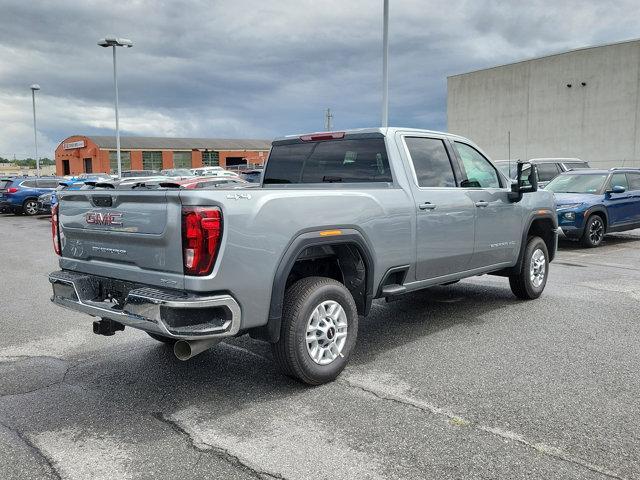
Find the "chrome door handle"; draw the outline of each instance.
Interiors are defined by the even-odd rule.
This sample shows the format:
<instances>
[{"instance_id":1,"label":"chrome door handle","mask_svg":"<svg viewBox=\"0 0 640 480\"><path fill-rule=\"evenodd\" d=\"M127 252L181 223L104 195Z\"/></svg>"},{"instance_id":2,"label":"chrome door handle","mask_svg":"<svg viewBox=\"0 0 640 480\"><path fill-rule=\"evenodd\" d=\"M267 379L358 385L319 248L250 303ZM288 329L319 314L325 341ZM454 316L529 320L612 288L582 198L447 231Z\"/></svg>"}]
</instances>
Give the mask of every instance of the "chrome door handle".
<instances>
[{"instance_id":1,"label":"chrome door handle","mask_svg":"<svg viewBox=\"0 0 640 480\"><path fill-rule=\"evenodd\" d=\"M475 206L481 208L487 207L489 204L488 202L484 201L479 201L475 203Z\"/></svg>"},{"instance_id":2,"label":"chrome door handle","mask_svg":"<svg viewBox=\"0 0 640 480\"><path fill-rule=\"evenodd\" d=\"M436 205L429 202L424 202L426 203L419 204L419 206L418 206L420 210L433 210L437 207Z\"/></svg>"}]
</instances>

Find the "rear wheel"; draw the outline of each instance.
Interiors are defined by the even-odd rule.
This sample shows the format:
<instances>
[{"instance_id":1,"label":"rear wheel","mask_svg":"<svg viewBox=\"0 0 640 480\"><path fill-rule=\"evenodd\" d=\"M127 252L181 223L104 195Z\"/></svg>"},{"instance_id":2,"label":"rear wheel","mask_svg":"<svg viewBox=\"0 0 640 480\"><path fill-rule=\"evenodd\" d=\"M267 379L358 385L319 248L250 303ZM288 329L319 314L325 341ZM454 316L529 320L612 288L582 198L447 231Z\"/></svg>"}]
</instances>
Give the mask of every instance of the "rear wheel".
<instances>
[{"instance_id":1,"label":"rear wheel","mask_svg":"<svg viewBox=\"0 0 640 480\"><path fill-rule=\"evenodd\" d=\"M603 219L598 214L594 214L587 219L583 235L581 241L583 246L590 248L594 248L600 245L604 237L605 231L605 224Z\"/></svg>"},{"instance_id":2,"label":"rear wheel","mask_svg":"<svg viewBox=\"0 0 640 480\"><path fill-rule=\"evenodd\" d=\"M542 293L546 285L549 269L548 251L545 242L539 237L529 237L524 255L521 271L517 274L509 277L509 281L512 292L517 297L524 300L528 300L538 298Z\"/></svg>"},{"instance_id":3,"label":"rear wheel","mask_svg":"<svg viewBox=\"0 0 640 480\"><path fill-rule=\"evenodd\" d=\"M25 215L29 216L33 216L37 214L38 212L38 207L37 200L35 199L28 199L23 202L22 209L22 211Z\"/></svg>"},{"instance_id":4,"label":"rear wheel","mask_svg":"<svg viewBox=\"0 0 640 480\"><path fill-rule=\"evenodd\" d=\"M323 277L308 277L300 280L287 289L284 300L280 339L272 345L273 355L281 371L285 374L311 385L317 385L329 382L335 379L345 367L356 341L358 326L358 315L356 305L350 292L344 285L332 279Z\"/></svg>"}]
</instances>

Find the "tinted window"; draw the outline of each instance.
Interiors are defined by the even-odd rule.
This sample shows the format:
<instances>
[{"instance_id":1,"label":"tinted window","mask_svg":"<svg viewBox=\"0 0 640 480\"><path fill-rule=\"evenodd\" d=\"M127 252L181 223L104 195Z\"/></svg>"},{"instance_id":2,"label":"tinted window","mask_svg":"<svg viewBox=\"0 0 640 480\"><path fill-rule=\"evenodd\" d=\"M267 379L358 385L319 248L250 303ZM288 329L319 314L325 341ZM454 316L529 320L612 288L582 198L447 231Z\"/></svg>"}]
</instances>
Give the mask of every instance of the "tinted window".
<instances>
[{"instance_id":1,"label":"tinted window","mask_svg":"<svg viewBox=\"0 0 640 480\"><path fill-rule=\"evenodd\" d=\"M264 179L264 184L327 183L392 182L384 141L382 138L367 138L323 141L281 145L274 145L268 161Z\"/></svg>"},{"instance_id":2,"label":"tinted window","mask_svg":"<svg viewBox=\"0 0 640 480\"><path fill-rule=\"evenodd\" d=\"M627 175L629 183L629 189L632 190L640 190L640 174L636 173L627 173Z\"/></svg>"},{"instance_id":3,"label":"tinted window","mask_svg":"<svg viewBox=\"0 0 640 480\"><path fill-rule=\"evenodd\" d=\"M542 163L538 164L535 164L537 169L538 174L538 178L540 182L546 182L550 181L557 176L560 172L557 164L553 163Z\"/></svg>"},{"instance_id":4,"label":"tinted window","mask_svg":"<svg viewBox=\"0 0 640 480\"><path fill-rule=\"evenodd\" d=\"M614 186L621 186L628 190L630 188L629 187L626 176L624 173L617 173L612 175L610 183L610 188Z\"/></svg>"},{"instance_id":5,"label":"tinted window","mask_svg":"<svg viewBox=\"0 0 640 480\"><path fill-rule=\"evenodd\" d=\"M55 188L59 185L59 180L55 179L51 180L52 179L42 179L38 180L38 186L41 188Z\"/></svg>"},{"instance_id":6,"label":"tinted window","mask_svg":"<svg viewBox=\"0 0 640 480\"><path fill-rule=\"evenodd\" d=\"M409 151L414 168L419 187L455 187L456 185L451 163L444 143L441 139L437 139L416 137L410 137L405 139Z\"/></svg>"},{"instance_id":7,"label":"tinted window","mask_svg":"<svg viewBox=\"0 0 640 480\"><path fill-rule=\"evenodd\" d=\"M36 186L36 182L37 181L33 180L22 181L21 186L24 188L35 188Z\"/></svg>"},{"instance_id":8,"label":"tinted window","mask_svg":"<svg viewBox=\"0 0 640 480\"><path fill-rule=\"evenodd\" d=\"M464 167L466 178L462 181L461 186L467 188L500 188L500 183L498 173L491 163L475 149L468 145L455 141L454 145L460 156Z\"/></svg>"},{"instance_id":9,"label":"tinted window","mask_svg":"<svg viewBox=\"0 0 640 480\"><path fill-rule=\"evenodd\" d=\"M12 180L0 180L0 189L4 189L9 188L9 187L12 183Z\"/></svg>"}]
</instances>

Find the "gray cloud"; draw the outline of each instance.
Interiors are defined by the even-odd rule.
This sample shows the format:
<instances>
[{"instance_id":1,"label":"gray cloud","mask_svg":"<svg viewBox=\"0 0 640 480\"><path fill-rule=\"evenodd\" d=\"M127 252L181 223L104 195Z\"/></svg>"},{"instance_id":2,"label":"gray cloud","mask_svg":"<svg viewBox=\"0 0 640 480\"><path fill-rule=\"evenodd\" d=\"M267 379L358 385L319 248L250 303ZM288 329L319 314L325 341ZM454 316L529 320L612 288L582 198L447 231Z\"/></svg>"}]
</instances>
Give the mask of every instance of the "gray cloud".
<instances>
[{"instance_id":1,"label":"gray cloud","mask_svg":"<svg viewBox=\"0 0 640 480\"><path fill-rule=\"evenodd\" d=\"M276 3L253 0L217 1L138 1L113 3L92 1L0 0L0 150L0 154L29 154L32 150L29 84L36 82L42 86L38 101L41 149L50 155L58 142L72 133L110 133L113 125L111 62L110 52L95 45L99 37L112 33L135 40L135 48L118 52L122 124L125 134L264 137L322 129L324 107L333 108L336 128L370 126L379 123L381 72L381 0L280 0ZM446 128L446 75L562 50L634 37L639 9L636 1L555 1L507 2L495 0L459 1L391 0L390 116L392 124L439 129Z\"/></svg>"}]
</instances>

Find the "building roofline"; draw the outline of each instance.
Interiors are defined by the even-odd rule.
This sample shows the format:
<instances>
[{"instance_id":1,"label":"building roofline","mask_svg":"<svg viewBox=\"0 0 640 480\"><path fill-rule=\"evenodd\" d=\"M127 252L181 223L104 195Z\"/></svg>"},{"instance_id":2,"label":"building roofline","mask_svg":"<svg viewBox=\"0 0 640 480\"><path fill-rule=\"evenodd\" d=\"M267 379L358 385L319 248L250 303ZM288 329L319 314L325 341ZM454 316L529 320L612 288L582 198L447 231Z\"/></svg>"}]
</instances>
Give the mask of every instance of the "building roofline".
<instances>
[{"instance_id":1,"label":"building roofline","mask_svg":"<svg viewBox=\"0 0 640 480\"><path fill-rule=\"evenodd\" d=\"M586 50L601 48L637 42L640 42L640 38L636 38L632 39L624 40L621 41L609 43L595 45L580 47L573 49L547 54L512 62L496 65L489 67L472 70L467 72L459 73L447 76L447 79L457 77L463 76L479 72L506 67L548 58L558 56L574 53Z\"/></svg>"}]
</instances>

